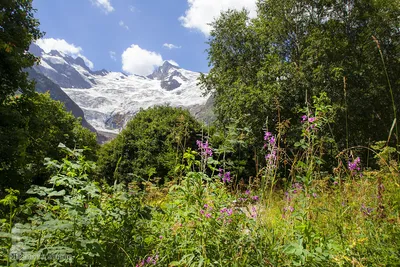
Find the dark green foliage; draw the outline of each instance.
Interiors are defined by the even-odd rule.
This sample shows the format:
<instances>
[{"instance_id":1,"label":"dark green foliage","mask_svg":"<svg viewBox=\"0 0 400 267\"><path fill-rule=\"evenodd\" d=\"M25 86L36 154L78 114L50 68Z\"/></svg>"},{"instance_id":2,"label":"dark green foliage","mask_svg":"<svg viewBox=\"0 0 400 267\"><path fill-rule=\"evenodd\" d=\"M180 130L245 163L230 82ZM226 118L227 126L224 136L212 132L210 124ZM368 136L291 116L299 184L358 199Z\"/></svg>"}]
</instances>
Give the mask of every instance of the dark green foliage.
<instances>
[{"instance_id":1,"label":"dark green foliage","mask_svg":"<svg viewBox=\"0 0 400 267\"><path fill-rule=\"evenodd\" d=\"M175 108L167 106L160 106L144 110L142 110L130 121L125 129L112 141L102 147L99 153L99 176L112 184L116 179L118 182L144 179L145 180L153 176L162 178L173 174L176 165L181 162L183 152L188 148L196 149L196 134L199 133L200 125L188 112L180 108Z\"/></svg>"},{"instance_id":2,"label":"dark green foliage","mask_svg":"<svg viewBox=\"0 0 400 267\"><path fill-rule=\"evenodd\" d=\"M149 231L144 227L146 220L141 220L149 215L149 210L143 209L140 195L134 190L127 191L122 185L111 188L106 186L101 188L99 184L89 178L95 167L94 163L86 160L80 150L72 150L61 145L62 151L68 155L60 161L48 160L46 164L53 175L49 181L50 187L32 186L27 193L31 197L23 201L18 199L18 190L7 190L8 194L4 199L0 199L0 218L7 218L0 220L0 266L7 266L11 263L29 266L133 266L133 261L139 260L137 255L147 255L146 245L140 237Z\"/></svg>"},{"instance_id":3,"label":"dark green foliage","mask_svg":"<svg viewBox=\"0 0 400 267\"><path fill-rule=\"evenodd\" d=\"M32 66L36 63L38 58L27 52L32 41L39 39L42 35L38 27L39 23L34 17L34 10L32 7L32 0L1 0L0 3L0 104L9 96L14 94L18 89L25 93L34 92L34 84L27 79L27 74L22 70Z\"/></svg>"},{"instance_id":4,"label":"dark green foliage","mask_svg":"<svg viewBox=\"0 0 400 267\"><path fill-rule=\"evenodd\" d=\"M62 103L52 100L48 94L34 94L30 97L18 96L10 100L5 101L0 107L0 144L0 190L10 187L19 189L28 188L31 182L42 185L48 175L43 164L45 157L50 157L56 159L61 159L64 155L59 151L58 146L60 142L72 147L82 148L87 147L93 150L86 152L89 157L93 159L97 146L95 134L84 128L80 125L80 121L75 118L71 113L66 112Z\"/></svg>"},{"instance_id":5,"label":"dark green foliage","mask_svg":"<svg viewBox=\"0 0 400 267\"><path fill-rule=\"evenodd\" d=\"M340 148L346 147L347 138L349 145L361 144L366 145L371 140L386 140L394 118L389 86L378 48L373 36L377 38L388 72L389 79L394 91L394 103L400 103L400 60L400 34L399 30L400 2L396 0L375 1L371 0L351 1L268 0L258 2L258 18L249 21L246 12L230 11L224 14L214 23L209 42L209 61L212 68L208 76L203 76L201 80L204 87L210 91L215 90L216 104L216 111L219 121L226 125L234 121L239 122L239 127L249 127L257 140L262 140L262 130L268 118L268 129L274 130L278 122L290 119L293 126L300 125L300 119L296 112L299 107L310 101L312 95L317 95L321 92L327 92L334 105L340 106L332 129ZM346 130L346 118L349 125Z\"/></svg>"}]
</instances>

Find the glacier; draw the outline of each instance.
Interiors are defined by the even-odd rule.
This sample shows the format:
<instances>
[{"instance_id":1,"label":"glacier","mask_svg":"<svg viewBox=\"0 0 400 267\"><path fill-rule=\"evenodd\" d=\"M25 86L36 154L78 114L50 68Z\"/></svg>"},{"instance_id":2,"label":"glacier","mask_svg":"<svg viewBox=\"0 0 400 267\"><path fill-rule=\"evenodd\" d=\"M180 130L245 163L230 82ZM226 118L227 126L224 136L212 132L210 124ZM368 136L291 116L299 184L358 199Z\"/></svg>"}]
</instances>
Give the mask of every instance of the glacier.
<instances>
[{"instance_id":1,"label":"glacier","mask_svg":"<svg viewBox=\"0 0 400 267\"><path fill-rule=\"evenodd\" d=\"M34 47L35 52L41 57L40 65L33 67L38 71L60 86L63 91L82 109L86 120L99 132L114 134L119 133L133 116L140 110L159 105L168 105L187 109L195 116L207 102L208 98L203 96L201 88L197 84L200 73L186 70L166 61L149 76L130 75L120 72L110 72L106 70L93 71L87 67L81 58L74 58L54 50L46 53L38 47Z\"/></svg>"}]
</instances>

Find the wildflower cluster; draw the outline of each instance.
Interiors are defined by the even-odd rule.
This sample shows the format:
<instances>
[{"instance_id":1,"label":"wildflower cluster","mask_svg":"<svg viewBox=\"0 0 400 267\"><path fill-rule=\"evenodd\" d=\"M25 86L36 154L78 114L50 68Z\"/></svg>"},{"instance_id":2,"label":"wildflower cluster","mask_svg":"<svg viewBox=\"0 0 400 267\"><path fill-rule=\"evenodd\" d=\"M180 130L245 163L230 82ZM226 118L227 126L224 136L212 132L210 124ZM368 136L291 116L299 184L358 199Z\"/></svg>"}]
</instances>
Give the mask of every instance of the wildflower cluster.
<instances>
[{"instance_id":1,"label":"wildflower cluster","mask_svg":"<svg viewBox=\"0 0 400 267\"><path fill-rule=\"evenodd\" d=\"M310 129L316 129L316 125L317 126L315 122L316 122L317 118L315 117L304 115L300 118L302 118L301 122L304 123L310 124L309 125L306 129L307 132Z\"/></svg>"},{"instance_id":2,"label":"wildflower cluster","mask_svg":"<svg viewBox=\"0 0 400 267\"><path fill-rule=\"evenodd\" d=\"M226 172L221 168L219 168L219 173L218 175L221 179L222 177L222 182L225 183L231 182L231 174L230 172Z\"/></svg>"},{"instance_id":3,"label":"wildflower cluster","mask_svg":"<svg viewBox=\"0 0 400 267\"><path fill-rule=\"evenodd\" d=\"M209 142L207 141L203 142L199 140L197 140L196 143L201 153L201 156L205 158L206 159L213 156L212 148L209 146Z\"/></svg>"},{"instance_id":4,"label":"wildflower cluster","mask_svg":"<svg viewBox=\"0 0 400 267\"><path fill-rule=\"evenodd\" d=\"M154 256L151 256L147 257L147 259L140 261L137 265L136 263L136 267L142 267L152 265L156 265L157 263L157 261L159 257L158 255Z\"/></svg>"},{"instance_id":5,"label":"wildflower cluster","mask_svg":"<svg viewBox=\"0 0 400 267\"><path fill-rule=\"evenodd\" d=\"M229 223L233 222L232 221L232 219L230 218L233 214L233 209L231 208L222 208L220 211L220 217L217 218L217 220L219 220L223 221L224 224Z\"/></svg>"},{"instance_id":6,"label":"wildflower cluster","mask_svg":"<svg viewBox=\"0 0 400 267\"><path fill-rule=\"evenodd\" d=\"M212 214L211 213L213 209L210 205L206 204L203 205L204 209L202 209L200 210L200 214L207 218L208 219L212 217Z\"/></svg>"},{"instance_id":7,"label":"wildflower cluster","mask_svg":"<svg viewBox=\"0 0 400 267\"><path fill-rule=\"evenodd\" d=\"M363 175L359 172L361 171L361 166L360 168L361 162L361 161L359 157L357 157L357 158L352 161L353 162L349 161L348 164L348 168L350 171L352 176L356 175L356 174L360 173L360 175Z\"/></svg>"},{"instance_id":8,"label":"wildflower cluster","mask_svg":"<svg viewBox=\"0 0 400 267\"><path fill-rule=\"evenodd\" d=\"M296 198L296 196L300 195L300 193L304 191L304 188L302 184L297 182L295 183L293 183L291 189L285 192L285 194L284 198L287 203L287 206L283 208L283 211L282 218L285 218L286 216L287 215L294 212L294 202L296 201L292 201ZM317 194L315 193L314 193L311 195L315 198L317 198Z\"/></svg>"},{"instance_id":9,"label":"wildflower cluster","mask_svg":"<svg viewBox=\"0 0 400 267\"><path fill-rule=\"evenodd\" d=\"M240 202L245 202L249 200L252 200L254 202L258 202L259 200L259 196L257 195L252 195L252 194L251 190L247 189L245 192L246 197L241 197L237 200Z\"/></svg>"},{"instance_id":10,"label":"wildflower cluster","mask_svg":"<svg viewBox=\"0 0 400 267\"><path fill-rule=\"evenodd\" d=\"M266 143L264 145L264 149L268 150L267 151L265 158L269 166L270 165L275 165L275 163L277 158L277 154L276 137L270 132L265 132L264 141L266 141Z\"/></svg>"}]
</instances>

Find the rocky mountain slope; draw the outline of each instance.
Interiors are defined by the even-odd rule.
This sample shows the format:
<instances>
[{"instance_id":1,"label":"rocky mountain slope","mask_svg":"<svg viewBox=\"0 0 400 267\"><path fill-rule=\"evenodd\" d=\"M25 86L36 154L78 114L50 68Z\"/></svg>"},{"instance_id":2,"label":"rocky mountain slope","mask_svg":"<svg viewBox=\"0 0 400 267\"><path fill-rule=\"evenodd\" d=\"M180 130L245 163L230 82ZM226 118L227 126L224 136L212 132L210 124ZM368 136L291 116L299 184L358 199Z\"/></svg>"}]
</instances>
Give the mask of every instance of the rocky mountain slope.
<instances>
[{"instance_id":1,"label":"rocky mountain slope","mask_svg":"<svg viewBox=\"0 0 400 267\"><path fill-rule=\"evenodd\" d=\"M33 67L34 75L38 76L42 75L62 89L79 107L83 112L86 121L98 131L112 135L119 132L126 124L141 108L145 109L157 105L167 105L186 108L195 116L200 118L209 113L209 107L206 108L208 97L203 97L201 89L197 85L199 73L183 69L166 61L149 76L127 75L121 72L110 72L106 70L92 71L80 57L74 58L58 51L53 51L46 53L38 46L32 45L30 51L42 59L40 65ZM79 116L79 112L73 113Z\"/></svg>"}]
</instances>

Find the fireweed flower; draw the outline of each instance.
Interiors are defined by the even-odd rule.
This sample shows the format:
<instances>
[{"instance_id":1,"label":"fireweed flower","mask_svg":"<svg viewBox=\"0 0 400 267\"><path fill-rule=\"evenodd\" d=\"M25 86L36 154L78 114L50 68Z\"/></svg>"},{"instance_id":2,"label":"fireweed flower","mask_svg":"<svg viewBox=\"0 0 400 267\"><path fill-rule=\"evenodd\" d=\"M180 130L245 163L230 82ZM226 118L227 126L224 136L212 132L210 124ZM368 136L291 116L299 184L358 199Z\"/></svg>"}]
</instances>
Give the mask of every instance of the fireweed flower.
<instances>
[{"instance_id":1,"label":"fireweed flower","mask_svg":"<svg viewBox=\"0 0 400 267\"><path fill-rule=\"evenodd\" d=\"M359 157L358 157L351 162L350 160L348 163L348 169L349 169L352 176L353 176L359 173L360 176L362 176L361 169L360 164L361 166L361 161Z\"/></svg>"},{"instance_id":2,"label":"fireweed flower","mask_svg":"<svg viewBox=\"0 0 400 267\"><path fill-rule=\"evenodd\" d=\"M228 216L231 216L233 213L233 209L228 209L226 213L227 213Z\"/></svg>"},{"instance_id":3,"label":"fireweed flower","mask_svg":"<svg viewBox=\"0 0 400 267\"><path fill-rule=\"evenodd\" d=\"M309 123L311 123L315 122L316 118L314 117L309 117L308 120Z\"/></svg>"},{"instance_id":4,"label":"fireweed flower","mask_svg":"<svg viewBox=\"0 0 400 267\"><path fill-rule=\"evenodd\" d=\"M142 267L150 265L150 264L155 265L157 264L157 261L159 257L158 255L154 256L149 256L144 260L140 261L136 266L137 267Z\"/></svg>"},{"instance_id":5,"label":"fireweed flower","mask_svg":"<svg viewBox=\"0 0 400 267\"><path fill-rule=\"evenodd\" d=\"M307 115L304 115L300 118L302 118L302 122L304 122L308 120L308 119Z\"/></svg>"},{"instance_id":6,"label":"fireweed flower","mask_svg":"<svg viewBox=\"0 0 400 267\"><path fill-rule=\"evenodd\" d=\"M275 136L273 136L271 132L266 132L264 138L264 139L266 142L265 146L264 144L264 149L267 149L268 151L267 155L265 156L266 162L267 160L268 165L274 165L275 162L277 158L277 151L276 140Z\"/></svg>"},{"instance_id":7,"label":"fireweed flower","mask_svg":"<svg viewBox=\"0 0 400 267\"><path fill-rule=\"evenodd\" d=\"M264 140L266 141L270 139L272 137L272 133L270 132L265 132Z\"/></svg>"},{"instance_id":8,"label":"fireweed flower","mask_svg":"<svg viewBox=\"0 0 400 267\"><path fill-rule=\"evenodd\" d=\"M273 136L269 139L269 143L272 145L275 145L276 140L274 136Z\"/></svg>"},{"instance_id":9,"label":"fireweed flower","mask_svg":"<svg viewBox=\"0 0 400 267\"><path fill-rule=\"evenodd\" d=\"M219 172L218 176L222 178L222 182L225 183L231 182L231 173L229 172L223 172L225 171L221 168L219 168Z\"/></svg>"},{"instance_id":10,"label":"fireweed flower","mask_svg":"<svg viewBox=\"0 0 400 267\"><path fill-rule=\"evenodd\" d=\"M303 186L299 183L294 183L292 186L293 190L294 188L293 193L296 194L297 194L297 193L302 191L303 190Z\"/></svg>"},{"instance_id":11,"label":"fireweed flower","mask_svg":"<svg viewBox=\"0 0 400 267\"><path fill-rule=\"evenodd\" d=\"M231 181L231 177L230 172L226 172L223 177L222 180L224 183L230 182Z\"/></svg>"},{"instance_id":12,"label":"fireweed flower","mask_svg":"<svg viewBox=\"0 0 400 267\"><path fill-rule=\"evenodd\" d=\"M212 149L209 145L208 141L207 141L203 143L202 141L198 140L197 139L196 143L198 147L198 149L201 151L201 155L205 158L212 157L213 154Z\"/></svg>"}]
</instances>

